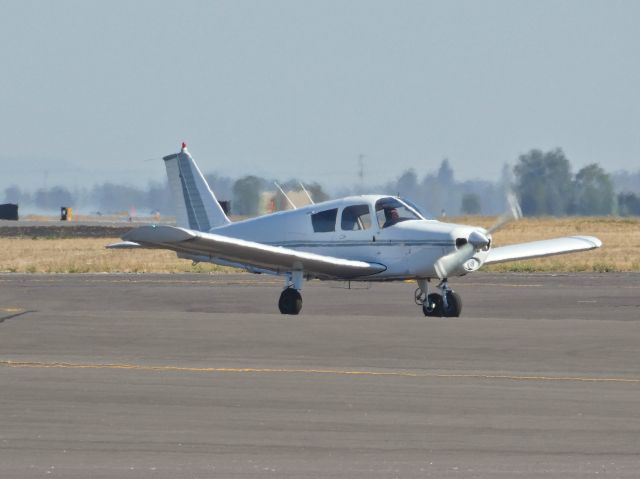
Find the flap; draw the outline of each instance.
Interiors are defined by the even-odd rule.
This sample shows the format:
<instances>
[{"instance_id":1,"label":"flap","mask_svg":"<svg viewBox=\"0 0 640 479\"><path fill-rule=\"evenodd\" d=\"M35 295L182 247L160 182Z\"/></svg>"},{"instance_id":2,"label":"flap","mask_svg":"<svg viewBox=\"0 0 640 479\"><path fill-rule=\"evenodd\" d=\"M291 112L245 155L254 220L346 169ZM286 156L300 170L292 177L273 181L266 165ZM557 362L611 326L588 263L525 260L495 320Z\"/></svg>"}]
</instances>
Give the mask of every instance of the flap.
<instances>
[{"instance_id":1,"label":"flap","mask_svg":"<svg viewBox=\"0 0 640 479\"><path fill-rule=\"evenodd\" d=\"M142 246L168 249L189 254L209 256L244 265L280 272L303 271L307 274L324 278L349 279L375 274L386 270L385 265L315 254L278 246L274 246L230 237L169 226L143 226L130 231L123 236L123 240L136 243Z\"/></svg>"}]
</instances>

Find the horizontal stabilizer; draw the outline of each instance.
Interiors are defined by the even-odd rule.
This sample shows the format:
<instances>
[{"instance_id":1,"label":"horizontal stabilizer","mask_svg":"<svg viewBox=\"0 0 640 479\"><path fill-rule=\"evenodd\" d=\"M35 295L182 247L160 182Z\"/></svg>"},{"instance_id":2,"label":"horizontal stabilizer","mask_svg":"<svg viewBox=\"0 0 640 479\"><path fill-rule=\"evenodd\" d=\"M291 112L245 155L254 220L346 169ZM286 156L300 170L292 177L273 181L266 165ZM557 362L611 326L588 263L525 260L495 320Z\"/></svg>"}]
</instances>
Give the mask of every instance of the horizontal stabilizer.
<instances>
[{"instance_id":1,"label":"horizontal stabilizer","mask_svg":"<svg viewBox=\"0 0 640 479\"><path fill-rule=\"evenodd\" d=\"M598 238L590 236L573 236L509 245L491 249L487 258L483 264L491 264L512 261L523 260L567 253L591 250L601 247L602 243Z\"/></svg>"},{"instance_id":2,"label":"horizontal stabilizer","mask_svg":"<svg viewBox=\"0 0 640 479\"><path fill-rule=\"evenodd\" d=\"M303 270L305 274L326 279L350 279L379 273L386 270L385 265L321 255L219 235L170 226L144 226L133 229L123 236L124 240L137 243L145 247L169 249L178 252L205 258L220 259L246 266L248 268L259 268L279 273Z\"/></svg>"}]
</instances>

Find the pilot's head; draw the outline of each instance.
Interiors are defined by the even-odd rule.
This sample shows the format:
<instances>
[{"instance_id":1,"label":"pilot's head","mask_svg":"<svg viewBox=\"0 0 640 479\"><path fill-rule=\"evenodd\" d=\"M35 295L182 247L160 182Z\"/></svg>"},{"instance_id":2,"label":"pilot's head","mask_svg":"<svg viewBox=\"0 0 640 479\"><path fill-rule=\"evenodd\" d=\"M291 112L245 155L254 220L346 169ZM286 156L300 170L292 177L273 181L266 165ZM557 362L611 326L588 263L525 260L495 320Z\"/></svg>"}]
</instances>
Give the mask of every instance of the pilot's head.
<instances>
[{"instance_id":1,"label":"pilot's head","mask_svg":"<svg viewBox=\"0 0 640 479\"><path fill-rule=\"evenodd\" d=\"M386 222L388 224L395 224L399 219L399 214L397 209L393 207L391 208L385 208L384 210Z\"/></svg>"}]
</instances>

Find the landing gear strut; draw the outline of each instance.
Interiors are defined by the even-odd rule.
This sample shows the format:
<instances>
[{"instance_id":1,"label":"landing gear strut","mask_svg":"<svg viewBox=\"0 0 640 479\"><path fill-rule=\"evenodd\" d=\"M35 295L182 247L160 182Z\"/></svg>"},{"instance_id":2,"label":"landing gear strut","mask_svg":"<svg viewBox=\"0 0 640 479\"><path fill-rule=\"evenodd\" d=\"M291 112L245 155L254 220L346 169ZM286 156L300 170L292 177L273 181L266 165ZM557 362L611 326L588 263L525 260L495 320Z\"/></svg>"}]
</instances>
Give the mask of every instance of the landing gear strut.
<instances>
[{"instance_id":1,"label":"landing gear strut","mask_svg":"<svg viewBox=\"0 0 640 479\"><path fill-rule=\"evenodd\" d=\"M462 309L462 303L460 295L448 287L447 279L445 278L438 284L437 288L441 290L443 294L435 293L428 294L428 279L418 279L418 287L415 292L415 300L418 305L422 307L424 315L431 317L459 317Z\"/></svg>"},{"instance_id":2,"label":"landing gear strut","mask_svg":"<svg viewBox=\"0 0 640 479\"><path fill-rule=\"evenodd\" d=\"M278 304L279 309L282 314L298 315L302 308L302 297L300 293L302 287L303 275L302 271L295 271L286 275L285 287L280 296Z\"/></svg>"}]
</instances>

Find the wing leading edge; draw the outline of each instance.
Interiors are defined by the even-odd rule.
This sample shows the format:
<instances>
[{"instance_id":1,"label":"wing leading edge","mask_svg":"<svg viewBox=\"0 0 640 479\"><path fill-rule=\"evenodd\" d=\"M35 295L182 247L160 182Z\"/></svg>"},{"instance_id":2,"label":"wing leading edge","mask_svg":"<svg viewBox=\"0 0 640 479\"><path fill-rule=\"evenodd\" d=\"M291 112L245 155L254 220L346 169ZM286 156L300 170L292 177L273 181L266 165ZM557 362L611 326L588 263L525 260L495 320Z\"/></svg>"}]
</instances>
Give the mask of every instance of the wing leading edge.
<instances>
[{"instance_id":1,"label":"wing leading edge","mask_svg":"<svg viewBox=\"0 0 640 479\"><path fill-rule=\"evenodd\" d=\"M517 244L499 247L491 249L487 258L483 264L491 264L512 261L522 260L588 250L596 249L602 246L602 242L598 238L590 236L572 236Z\"/></svg>"},{"instance_id":2,"label":"wing leading edge","mask_svg":"<svg viewBox=\"0 0 640 479\"><path fill-rule=\"evenodd\" d=\"M385 265L321 255L219 235L170 226L141 226L130 231L121 238L126 241L112 246L117 248L135 244L145 247L167 249L190 255L209 257L213 260L223 260L230 263L282 273L301 270L310 275L325 278L348 279L372 275L386 270Z\"/></svg>"}]
</instances>

